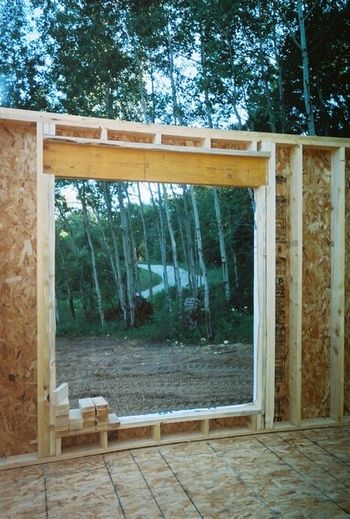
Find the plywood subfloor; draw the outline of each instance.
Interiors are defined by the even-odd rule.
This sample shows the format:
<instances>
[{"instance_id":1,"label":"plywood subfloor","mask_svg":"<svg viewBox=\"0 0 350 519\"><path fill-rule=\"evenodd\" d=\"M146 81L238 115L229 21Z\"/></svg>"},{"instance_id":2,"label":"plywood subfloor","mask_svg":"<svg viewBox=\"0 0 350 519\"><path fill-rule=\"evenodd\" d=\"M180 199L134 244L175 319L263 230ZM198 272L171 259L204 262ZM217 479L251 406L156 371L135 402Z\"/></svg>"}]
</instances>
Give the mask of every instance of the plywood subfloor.
<instances>
[{"instance_id":1,"label":"plywood subfloor","mask_svg":"<svg viewBox=\"0 0 350 519\"><path fill-rule=\"evenodd\" d=\"M0 473L0 514L1 518L126 518L174 518L178 519L193 518L303 518L332 519L350 517L350 425L348 427L265 434L236 438L204 441L120 452L20 469L7 470Z\"/></svg>"}]
</instances>

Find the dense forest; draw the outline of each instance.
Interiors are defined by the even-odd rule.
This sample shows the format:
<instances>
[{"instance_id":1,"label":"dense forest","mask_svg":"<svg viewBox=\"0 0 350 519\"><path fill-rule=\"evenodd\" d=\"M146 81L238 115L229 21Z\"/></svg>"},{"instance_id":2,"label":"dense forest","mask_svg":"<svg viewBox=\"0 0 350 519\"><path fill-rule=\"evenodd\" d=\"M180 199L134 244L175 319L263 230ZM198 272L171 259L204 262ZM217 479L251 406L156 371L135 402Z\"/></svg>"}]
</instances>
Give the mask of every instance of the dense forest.
<instances>
[{"instance_id":1,"label":"dense forest","mask_svg":"<svg viewBox=\"0 0 350 519\"><path fill-rule=\"evenodd\" d=\"M142 326L141 335L154 339L172 339L198 341L206 339L252 341L253 285L253 211L251 195L248 190L180 185L85 181L70 182L58 181L56 185L56 314L59 334L104 333L138 335L138 328Z\"/></svg>"},{"instance_id":2,"label":"dense forest","mask_svg":"<svg viewBox=\"0 0 350 519\"><path fill-rule=\"evenodd\" d=\"M0 104L14 107L151 122L289 133L348 136L350 125L349 67L350 7L347 0L182 0L1 0L0 5Z\"/></svg>"}]
</instances>

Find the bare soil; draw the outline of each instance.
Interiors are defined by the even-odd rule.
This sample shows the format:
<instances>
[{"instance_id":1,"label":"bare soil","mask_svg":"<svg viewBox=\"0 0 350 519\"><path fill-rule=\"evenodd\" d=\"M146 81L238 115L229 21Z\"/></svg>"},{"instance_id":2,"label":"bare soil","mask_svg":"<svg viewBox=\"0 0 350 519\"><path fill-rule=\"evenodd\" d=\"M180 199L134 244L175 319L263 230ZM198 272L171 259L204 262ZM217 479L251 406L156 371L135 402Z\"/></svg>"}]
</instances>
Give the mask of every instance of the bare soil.
<instances>
[{"instance_id":1,"label":"bare soil","mask_svg":"<svg viewBox=\"0 0 350 519\"><path fill-rule=\"evenodd\" d=\"M253 389L253 346L244 344L200 345L184 345L166 342L160 343L137 340L123 340L107 337L83 337L77 338L59 337L56 342L57 384L68 382L71 407L77 407L77 398L96 396L104 396L115 413L120 416L136 415L174 410L202 408L245 403L252 401Z\"/></svg>"}]
</instances>

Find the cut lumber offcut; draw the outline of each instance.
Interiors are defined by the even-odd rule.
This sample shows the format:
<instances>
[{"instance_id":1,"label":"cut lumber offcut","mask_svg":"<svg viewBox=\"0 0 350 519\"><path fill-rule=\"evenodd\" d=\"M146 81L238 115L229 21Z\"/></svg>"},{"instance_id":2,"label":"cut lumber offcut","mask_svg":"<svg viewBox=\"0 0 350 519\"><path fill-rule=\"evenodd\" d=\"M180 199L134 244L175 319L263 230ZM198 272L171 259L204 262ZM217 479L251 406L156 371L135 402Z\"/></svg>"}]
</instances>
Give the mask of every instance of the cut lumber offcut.
<instances>
[{"instance_id":1,"label":"cut lumber offcut","mask_svg":"<svg viewBox=\"0 0 350 519\"><path fill-rule=\"evenodd\" d=\"M84 398L78 400L80 410L83 418L83 426L84 428L93 427L95 426L95 406L92 399L90 398Z\"/></svg>"},{"instance_id":2,"label":"cut lumber offcut","mask_svg":"<svg viewBox=\"0 0 350 519\"><path fill-rule=\"evenodd\" d=\"M56 417L60 416L64 416L69 414L69 400L68 398L60 404L54 406L55 415Z\"/></svg>"},{"instance_id":3,"label":"cut lumber offcut","mask_svg":"<svg viewBox=\"0 0 350 519\"><path fill-rule=\"evenodd\" d=\"M83 427L83 418L80 409L73 409L69 410L69 429L71 430L82 429Z\"/></svg>"},{"instance_id":4,"label":"cut lumber offcut","mask_svg":"<svg viewBox=\"0 0 350 519\"><path fill-rule=\"evenodd\" d=\"M108 417L109 423L109 429L115 429L119 428L120 422L120 421L116 414L114 413L110 413Z\"/></svg>"},{"instance_id":5,"label":"cut lumber offcut","mask_svg":"<svg viewBox=\"0 0 350 519\"><path fill-rule=\"evenodd\" d=\"M103 449L107 449L108 447L108 434L106 430L105 432L101 432L99 435L99 439L100 447Z\"/></svg>"},{"instance_id":6,"label":"cut lumber offcut","mask_svg":"<svg viewBox=\"0 0 350 519\"><path fill-rule=\"evenodd\" d=\"M83 416L89 414L95 414L95 405L92 399L93 398L79 398L79 408L82 413Z\"/></svg>"},{"instance_id":7,"label":"cut lumber offcut","mask_svg":"<svg viewBox=\"0 0 350 519\"><path fill-rule=\"evenodd\" d=\"M69 424L67 425L55 425L55 432L68 432L69 430Z\"/></svg>"},{"instance_id":8,"label":"cut lumber offcut","mask_svg":"<svg viewBox=\"0 0 350 519\"><path fill-rule=\"evenodd\" d=\"M102 409L109 408L109 405L105 398L100 396L98 397L93 397L92 400L95 406L96 410Z\"/></svg>"},{"instance_id":9,"label":"cut lumber offcut","mask_svg":"<svg viewBox=\"0 0 350 519\"><path fill-rule=\"evenodd\" d=\"M64 426L68 428L69 426L69 414L62 416L57 416L55 419L55 425L61 427L61 426L63 427Z\"/></svg>"},{"instance_id":10,"label":"cut lumber offcut","mask_svg":"<svg viewBox=\"0 0 350 519\"><path fill-rule=\"evenodd\" d=\"M99 432L103 431L107 431L109 428L109 423L108 421L107 422L99 423L97 422L96 426L95 424L95 430Z\"/></svg>"},{"instance_id":11,"label":"cut lumber offcut","mask_svg":"<svg viewBox=\"0 0 350 519\"><path fill-rule=\"evenodd\" d=\"M58 406L56 405L64 404L65 402L68 398L68 385L67 383L63 383L53 391L52 396L52 401L53 405Z\"/></svg>"},{"instance_id":12,"label":"cut lumber offcut","mask_svg":"<svg viewBox=\"0 0 350 519\"><path fill-rule=\"evenodd\" d=\"M95 406L97 422L104 422L108 423L109 405L107 401L102 397L94 397L92 399Z\"/></svg>"}]
</instances>

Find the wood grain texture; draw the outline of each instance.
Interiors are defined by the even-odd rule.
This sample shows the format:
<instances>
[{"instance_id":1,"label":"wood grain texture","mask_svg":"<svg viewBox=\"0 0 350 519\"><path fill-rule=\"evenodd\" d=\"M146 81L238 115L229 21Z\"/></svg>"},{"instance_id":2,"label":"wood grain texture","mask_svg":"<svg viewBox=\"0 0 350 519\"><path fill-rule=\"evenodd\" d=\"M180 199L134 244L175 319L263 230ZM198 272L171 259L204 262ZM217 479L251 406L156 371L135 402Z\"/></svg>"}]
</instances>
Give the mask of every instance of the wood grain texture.
<instances>
[{"instance_id":1,"label":"wood grain texture","mask_svg":"<svg viewBox=\"0 0 350 519\"><path fill-rule=\"evenodd\" d=\"M301 376L302 366L302 295L303 288L302 283L303 236L303 186L302 182L303 178L303 151L302 146L296 146L291 152L291 157L290 164L291 170L290 174L289 205L289 231L290 235L289 246L289 273L288 277L289 293L289 319L287 316L289 331L288 361L289 369L289 421L299 427L301 420L301 404L302 382Z\"/></svg>"},{"instance_id":2,"label":"wood grain texture","mask_svg":"<svg viewBox=\"0 0 350 519\"><path fill-rule=\"evenodd\" d=\"M0 124L0 309L0 350L1 354L0 369L0 455L27 453L36 449L33 442L36 438L37 425L36 420L37 399L36 392L36 234L36 138L34 128L28 126Z\"/></svg>"},{"instance_id":3,"label":"wood grain texture","mask_svg":"<svg viewBox=\"0 0 350 519\"><path fill-rule=\"evenodd\" d=\"M192 443L146 448L45 464L40 466L3 471L0 476L1 517L55 518L134 518L166 518L193 519L202 517L226 519L252 517L262 519L275 517L288 518L339 519L349 517L350 509L349 426L300 432L288 432L256 435L232 439L212 439Z\"/></svg>"},{"instance_id":4,"label":"wood grain texture","mask_svg":"<svg viewBox=\"0 0 350 519\"><path fill-rule=\"evenodd\" d=\"M112 146L83 145L58 141L46 141L44 148L44 171L63 178L93 178L107 180L129 180L152 181L179 183L188 183L204 185L213 184L225 186L252 187L264 185L266 181L267 159L262 157L223 155L213 155L209 153L188 153L184 154L177 152L127 148L119 148Z\"/></svg>"},{"instance_id":5,"label":"wood grain texture","mask_svg":"<svg viewBox=\"0 0 350 519\"><path fill-rule=\"evenodd\" d=\"M303 230L303 321L302 334L303 338L302 361L302 418L329 417L330 365L330 321L331 239L331 191L330 152L315 150L305 150L303 158L304 209Z\"/></svg>"},{"instance_id":6,"label":"wood grain texture","mask_svg":"<svg viewBox=\"0 0 350 519\"><path fill-rule=\"evenodd\" d=\"M55 204L54 193L55 179L53 175L43 175L43 125L38 123L36 136L37 140L37 182L36 186L37 194L37 326L37 352L38 406L38 451L39 457L45 457L49 455L55 455L56 449L55 431L49 427L55 425L54 407L52 403L51 395L56 387L55 352L55 332L56 328L55 311L55 227L54 208ZM53 128L49 124L47 129L50 133Z\"/></svg>"},{"instance_id":7,"label":"wood grain texture","mask_svg":"<svg viewBox=\"0 0 350 519\"><path fill-rule=\"evenodd\" d=\"M288 342L289 328L288 320L289 310L289 287L288 283L289 273L290 221L289 208L289 190L291 159L291 148L288 147L278 146L276 152L276 305L275 352L275 421L279 421L288 420L289 392L288 374L289 364L288 360L289 352Z\"/></svg>"},{"instance_id":8,"label":"wood grain texture","mask_svg":"<svg viewBox=\"0 0 350 519\"><path fill-rule=\"evenodd\" d=\"M331 219L331 300L330 333L330 417L338 421L342 421L344 409L344 338L345 306L345 148L339 148L332 153L331 162L331 198L332 202Z\"/></svg>"},{"instance_id":9,"label":"wood grain texture","mask_svg":"<svg viewBox=\"0 0 350 519\"><path fill-rule=\"evenodd\" d=\"M345 367L344 382L345 387L344 390L344 414L350 415L350 151L347 150L345 166L345 180L346 184L345 207L345 267L345 331L344 354L344 363Z\"/></svg>"}]
</instances>

